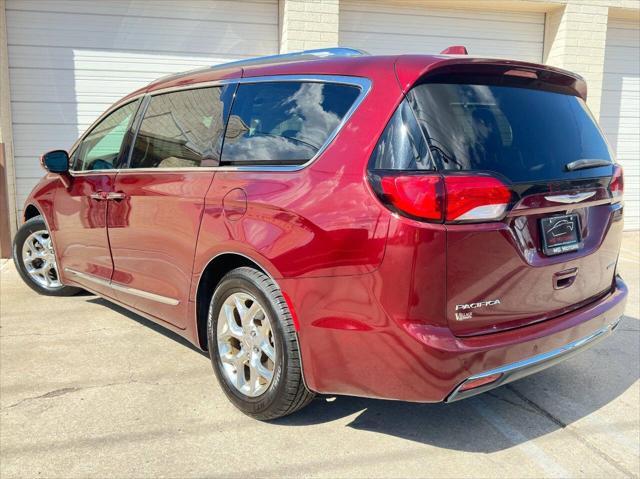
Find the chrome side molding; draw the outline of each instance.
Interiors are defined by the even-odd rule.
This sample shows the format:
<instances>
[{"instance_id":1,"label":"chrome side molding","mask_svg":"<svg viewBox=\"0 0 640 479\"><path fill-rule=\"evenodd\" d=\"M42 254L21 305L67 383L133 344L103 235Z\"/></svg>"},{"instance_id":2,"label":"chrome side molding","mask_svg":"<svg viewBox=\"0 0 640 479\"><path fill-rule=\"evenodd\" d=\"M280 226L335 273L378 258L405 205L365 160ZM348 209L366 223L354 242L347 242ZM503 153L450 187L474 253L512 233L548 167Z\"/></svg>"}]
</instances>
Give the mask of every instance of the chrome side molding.
<instances>
[{"instance_id":1,"label":"chrome side molding","mask_svg":"<svg viewBox=\"0 0 640 479\"><path fill-rule=\"evenodd\" d=\"M163 296L152 293L146 291L140 290L116 283L93 275L75 270L67 267L63 268L65 272L77 277L112 289L118 291L133 295L168 305L175 306L181 302L176 299Z\"/></svg>"},{"instance_id":2,"label":"chrome side molding","mask_svg":"<svg viewBox=\"0 0 640 479\"><path fill-rule=\"evenodd\" d=\"M572 194L554 195L550 196L545 196L546 200L553 202L566 204L577 203L593 197L597 193L594 191L589 192L585 192Z\"/></svg>"}]
</instances>

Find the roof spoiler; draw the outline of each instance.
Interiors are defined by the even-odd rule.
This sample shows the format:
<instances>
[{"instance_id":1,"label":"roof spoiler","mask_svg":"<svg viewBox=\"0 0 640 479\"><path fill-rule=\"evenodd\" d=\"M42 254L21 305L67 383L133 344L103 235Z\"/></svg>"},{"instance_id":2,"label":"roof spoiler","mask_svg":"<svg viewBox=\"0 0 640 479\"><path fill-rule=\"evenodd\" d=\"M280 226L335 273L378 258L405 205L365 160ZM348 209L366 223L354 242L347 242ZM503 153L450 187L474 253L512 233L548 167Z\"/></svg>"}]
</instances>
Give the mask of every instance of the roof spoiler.
<instances>
[{"instance_id":1,"label":"roof spoiler","mask_svg":"<svg viewBox=\"0 0 640 479\"><path fill-rule=\"evenodd\" d=\"M451 55L468 55L468 51L466 47L461 45L454 45L446 48L440 52L440 54Z\"/></svg>"},{"instance_id":2,"label":"roof spoiler","mask_svg":"<svg viewBox=\"0 0 640 479\"><path fill-rule=\"evenodd\" d=\"M518 61L494 59L485 59L470 57L454 57L442 58L434 62L425 60L426 57L418 55L399 56L395 64L396 76L402 91L406 92L417 83L432 80L439 81L450 80L461 75L467 76L470 81L479 81L487 77L502 78L509 83L529 86L536 89L545 89L581 97L586 101L587 95L587 87L583 78L575 73L549 66Z\"/></svg>"}]
</instances>

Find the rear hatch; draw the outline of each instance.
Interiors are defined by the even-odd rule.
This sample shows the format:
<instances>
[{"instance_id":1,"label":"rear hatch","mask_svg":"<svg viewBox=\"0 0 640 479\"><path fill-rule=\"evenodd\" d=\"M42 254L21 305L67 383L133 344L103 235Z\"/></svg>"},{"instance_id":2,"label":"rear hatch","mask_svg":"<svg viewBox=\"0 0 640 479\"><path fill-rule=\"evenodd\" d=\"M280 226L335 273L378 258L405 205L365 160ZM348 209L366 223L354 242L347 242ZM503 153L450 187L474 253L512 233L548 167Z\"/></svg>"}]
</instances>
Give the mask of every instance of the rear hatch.
<instances>
[{"instance_id":1,"label":"rear hatch","mask_svg":"<svg viewBox=\"0 0 640 479\"><path fill-rule=\"evenodd\" d=\"M546 83L535 74L512 70L509 75L487 75L453 74L429 76L409 91L405 103L410 106L424 137L427 159L415 161L399 175L394 171L391 181L382 173L372 181L379 191L401 213L416 219L444 223L447 231L446 318L451 330L458 336L478 335L517 327L559 316L593 301L609 292L614 278L622 230L622 171L613 161L608 145L581 97L574 91ZM424 198L437 197L436 203L425 207ZM408 205L416 196L422 196L421 203ZM420 148L414 148L414 156L420 156Z\"/></svg>"}]
</instances>

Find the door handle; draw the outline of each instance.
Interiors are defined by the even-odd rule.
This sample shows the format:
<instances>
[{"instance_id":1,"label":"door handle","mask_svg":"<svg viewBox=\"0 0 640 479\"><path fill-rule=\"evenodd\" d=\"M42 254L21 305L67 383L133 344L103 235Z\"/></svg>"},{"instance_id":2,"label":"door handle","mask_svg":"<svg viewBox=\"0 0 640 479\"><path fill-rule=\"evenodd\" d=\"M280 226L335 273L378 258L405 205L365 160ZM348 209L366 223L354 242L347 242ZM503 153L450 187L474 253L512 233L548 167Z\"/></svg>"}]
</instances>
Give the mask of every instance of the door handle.
<instances>
[{"instance_id":1,"label":"door handle","mask_svg":"<svg viewBox=\"0 0 640 479\"><path fill-rule=\"evenodd\" d=\"M120 201L126 198L126 194L122 192L111 192L106 194L106 199L111 200Z\"/></svg>"},{"instance_id":2,"label":"door handle","mask_svg":"<svg viewBox=\"0 0 640 479\"><path fill-rule=\"evenodd\" d=\"M90 198L96 200L96 201L100 201L108 199L107 194L107 193L103 191L98 191L100 192L93 193L89 195Z\"/></svg>"}]
</instances>

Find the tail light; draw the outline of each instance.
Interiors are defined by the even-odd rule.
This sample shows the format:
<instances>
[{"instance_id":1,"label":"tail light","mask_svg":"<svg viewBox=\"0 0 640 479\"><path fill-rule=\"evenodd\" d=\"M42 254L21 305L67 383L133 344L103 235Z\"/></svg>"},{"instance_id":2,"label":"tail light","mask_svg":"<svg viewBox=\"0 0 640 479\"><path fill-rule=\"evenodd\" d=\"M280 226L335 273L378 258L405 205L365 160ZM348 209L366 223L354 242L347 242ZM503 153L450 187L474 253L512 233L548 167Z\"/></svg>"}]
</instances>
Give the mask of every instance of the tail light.
<instances>
[{"instance_id":1,"label":"tail light","mask_svg":"<svg viewBox=\"0 0 640 479\"><path fill-rule=\"evenodd\" d=\"M385 198L398 210L413 217L436 221L441 221L443 213L443 188L441 176L423 175L415 175L413 176L388 176L380 178L380 185Z\"/></svg>"},{"instance_id":2,"label":"tail light","mask_svg":"<svg viewBox=\"0 0 640 479\"><path fill-rule=\"evenodd\" d=\"M488 176L446 176L445 180L446 190L446 221L477 221L496 220L502 218L511 200L511 191L506 185L496 178Z\"/></svg>"},{"instance_id":3,"label":"tail light","mask_svg":"<svg viewBox=\"0 0 640 479\"><path fill-rule=\"evenodd\" d=\"M612 198L614 202L618 202L622 200L624 188L623 170L621 166L615 165L613 173L612 179L609 185L609 189Z\"/></svg>"},{"instance_id":4,"label":"tail light","mask_svg":"<svg viewBox=\"0 0 640 479\"><path fill-rule=\"evenodd\" d=\"M375 191L384 203L405 216L435 222L461 222L494 221L503 217L511 201L511 189L495 177L475 175L452 175L448 176L432 175L399 175L379 176L371 173L370 179Z\"/></svg>"}]
</instances>

